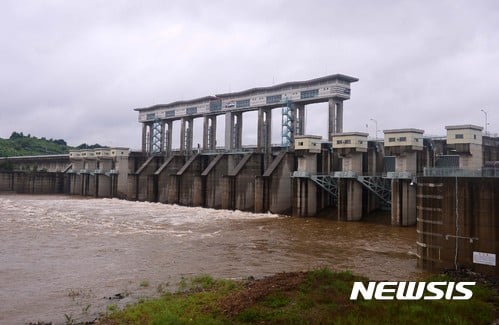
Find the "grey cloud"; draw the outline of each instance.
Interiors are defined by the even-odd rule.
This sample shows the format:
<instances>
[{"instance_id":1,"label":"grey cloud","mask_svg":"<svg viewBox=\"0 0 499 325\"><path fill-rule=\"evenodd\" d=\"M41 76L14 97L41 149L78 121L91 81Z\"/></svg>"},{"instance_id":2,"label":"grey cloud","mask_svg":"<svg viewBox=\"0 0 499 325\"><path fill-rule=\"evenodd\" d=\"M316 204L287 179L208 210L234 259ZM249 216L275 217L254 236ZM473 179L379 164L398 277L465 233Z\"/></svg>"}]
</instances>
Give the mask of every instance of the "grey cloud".
<instances>
[{"instance_id":1,"label":"grey cloud","mask_svg":"<svg viewBox=\"0 0 499 325\"><path fill-rule=\"evenodd\" d=\"M301 80L338 72L360 77L360 82L352 84L352 99L345 103L345 128L349 130L372 131L370 118L378 119L380 129L410 126L425 129L429 133L443 133L445 124L462 123L484 124L481 108L489 109L490 130L499 132L499 116L495 113L499 101L497 64L499 57L499 45L497 39L499 5L494 1L471 2L467 1L261 1L235 1L114 1L110 2L94 1L6 1L0 11L0 71L0 137L7 137L15 130L41 136L67 139L73 144L84 142L106 142L138 148L140 140L140 126L133 108L295 80ZM324 107L319 105L309 108L307 132L325 134ZM245 140L249 143L254 136L248 132ZM247 131L255 127L248 118ZM274 119L280 118L276 110Z\"/></svg>"}]
</instances>

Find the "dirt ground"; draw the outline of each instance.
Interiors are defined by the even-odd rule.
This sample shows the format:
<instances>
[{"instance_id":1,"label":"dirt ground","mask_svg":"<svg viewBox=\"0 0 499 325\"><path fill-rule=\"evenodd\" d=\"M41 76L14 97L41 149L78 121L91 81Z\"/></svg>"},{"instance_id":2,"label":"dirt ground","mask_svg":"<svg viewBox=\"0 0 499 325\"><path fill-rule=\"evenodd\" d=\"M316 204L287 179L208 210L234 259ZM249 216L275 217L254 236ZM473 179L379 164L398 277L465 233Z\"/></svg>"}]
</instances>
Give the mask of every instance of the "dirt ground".
<instances>
[{"instance_id":1,"label":"dirt ground","mask_svg":"<svg viewBox=\"0 0 499 325\"><path fill-rule=\"evenodd\" d=\"M225 314L230 316L235 315L244 309L254 304L262 298L276 291L286 291L294 289L306 279L307 275L305 272L292 272L288 273L280 273L261 279L256 280L252 279L247 281L243 290L230 295L220 302L221 309Z\"/></svg>"}]
</instances>

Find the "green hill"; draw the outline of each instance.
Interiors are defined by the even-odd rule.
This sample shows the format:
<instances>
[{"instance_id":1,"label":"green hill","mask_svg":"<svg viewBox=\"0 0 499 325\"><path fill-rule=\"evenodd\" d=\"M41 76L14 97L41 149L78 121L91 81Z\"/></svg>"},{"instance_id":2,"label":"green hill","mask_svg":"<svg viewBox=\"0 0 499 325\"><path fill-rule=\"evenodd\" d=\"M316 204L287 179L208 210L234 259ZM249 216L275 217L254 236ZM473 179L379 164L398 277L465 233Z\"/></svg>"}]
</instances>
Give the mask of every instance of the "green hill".
<instances>
[{"instance_id":1,"label":"green hill","mask_svg":"<svg viewBox=\"0 0 499 325\"><path fill-rule=\"evenodd\" d=\"M98 144L91 145L83 144L76 147L72 147L68 146L65 140L59 139L54 139L38 138L29 134L25 135L21 132L13 132L9 139L0 138L0 157L25 156L41 155L64 154L69 153L69 150L76 149L89 149L103 147L105 147Z\"/></svg>"}]
</instances>

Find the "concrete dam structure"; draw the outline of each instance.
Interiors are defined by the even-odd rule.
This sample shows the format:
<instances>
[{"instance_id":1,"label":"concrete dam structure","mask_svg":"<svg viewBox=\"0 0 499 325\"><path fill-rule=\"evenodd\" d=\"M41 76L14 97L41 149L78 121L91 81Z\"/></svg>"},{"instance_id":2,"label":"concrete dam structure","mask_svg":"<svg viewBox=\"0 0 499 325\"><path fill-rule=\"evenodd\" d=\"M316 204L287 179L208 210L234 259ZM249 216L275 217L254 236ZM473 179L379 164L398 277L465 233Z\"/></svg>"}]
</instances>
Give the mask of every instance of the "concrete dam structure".
<instances>
[{"instance_id":1,"label":"concrete dam structure","mask_svg":"<svg viewBox=\"0 0 499 325\"><path fill-rule=\"evenodd\" d=\"M341 73L311 80L286 83L269 87L254 88L243 91L212 96L137 109L142 126L142 151L148 158L130 174L128 197L138 200L142 200L259 212L269 211L273 213L292 214L293 180L290 176L296 170L297 158L294 152L295 137L305 136L306 105L323 102L328 102L328 134L343 132L343 102L351 97L351 83L359 80ZM258 111L256 147L242 147L244 112ZM278 147L271 144L272 120L277 108L282 122L281 143ZM195 119L203 119L203 147L193 148L193 127ZM329 155L330 147L319 144L319 151L326 164L321 164L319 172L327 174L332 170L332 160ZM217 118L220 114L225 117L225 147L216 147ZM173 123L180 123L180 150L172 150ZM327 207L331 199L322 193L319 208Z\"/></svg>"},{"instance_id":2,"label":"concrete dam structure","mask_svg":"<svg viewBox=\"0 0 499 325\"><path fill-rule=\"evenodd\" d=\"M328 207L331 218L347 221L359 221L380 208L390 211L392 226L418 226L418 255L421 266L432 270L456 265L466 265L484 272L497 275L495 264L498 245L497 215L499 200L499 137L484 133L480 125L447 125L445 137L427 137L423 129L407 128L384 130L384 137L372 139L364 132L343 132L343 102L351 97L351 84L359 80L340 73L310 80L286 83L136 109L142 128L142 150L138 152L122 148L103 148L91 150L78 150L52 158L22 157L6 158L16 167L14 171L0 172L0 189L25 193L61 193L97 197L117 197L133 200L221 209L234 209L253 212L267 212L310 218ZM328 137L324 139L305 127L306 105L327 102ZM243 146L244 112L257 111L257 127L256 146ZM281 144L271 144L272 120L277 116L281 122ZM217 121L219 116L225 118L224 147L217 146ZM202 145L193 146L194 122L197 118L202 121ZM179 148L174 150L174 125L179 126ZM451 189L456 179L459 186L457 194ZM455 211L461 211L461 219L454 219Z\"/></svg>"}]
</instances>

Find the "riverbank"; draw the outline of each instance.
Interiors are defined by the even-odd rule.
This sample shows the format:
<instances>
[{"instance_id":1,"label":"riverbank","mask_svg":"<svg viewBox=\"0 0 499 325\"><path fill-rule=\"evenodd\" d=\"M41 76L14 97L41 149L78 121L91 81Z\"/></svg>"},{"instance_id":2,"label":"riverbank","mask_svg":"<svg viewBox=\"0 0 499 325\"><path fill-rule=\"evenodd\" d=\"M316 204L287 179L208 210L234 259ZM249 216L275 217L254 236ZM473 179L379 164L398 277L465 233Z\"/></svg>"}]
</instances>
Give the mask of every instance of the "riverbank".
<instances>
[{"instance_id":1,"label":"riverbank","mask_svg":"<svg viewBox=\"0 0 499 325\"><path fill-rule=\"evenodd\" d=\"M166 293L157 299L143 300L122 310L118 310L112 306L108 307L108 314L94 323L99 324L227 324L261 323L265 324L284 323L357 323L382 324L390 323L411 324L431 323L440 324L450 323L471 324L490 324L499 317L497 313L499 302L497 287L483 282L473 288L473 298L468 301L427 300L411 301L350 301L350 294L354 281L369 281L365 278L347 272L333 272L327 269L305 272L281 273L258 280L248 279L244 281L216 280L209 276L202 276L182 280L177 293ZM447 275L432 276L433 281L452 281L454 277Z\"/></svg>"}]
</instances>

